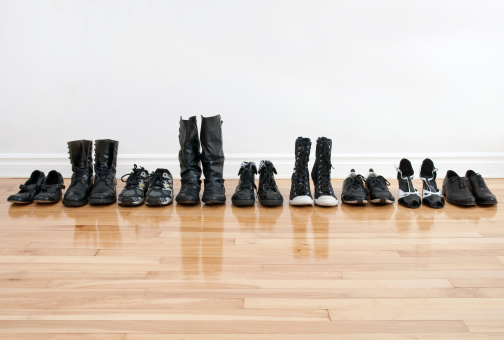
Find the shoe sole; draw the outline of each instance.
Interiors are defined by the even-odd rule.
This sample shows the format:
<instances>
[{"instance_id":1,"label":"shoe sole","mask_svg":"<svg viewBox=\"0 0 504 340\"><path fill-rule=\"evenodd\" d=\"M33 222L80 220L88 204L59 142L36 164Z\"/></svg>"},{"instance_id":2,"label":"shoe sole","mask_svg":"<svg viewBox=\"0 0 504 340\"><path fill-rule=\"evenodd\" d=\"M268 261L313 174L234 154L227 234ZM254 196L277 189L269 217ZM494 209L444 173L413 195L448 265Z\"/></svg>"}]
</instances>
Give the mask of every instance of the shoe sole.
<instances>
[{"instance_id":1,"label":"shoe sole","mask_svg":"<svg viewBox=\"0 0 504 340\"><path fill-rule=\"evenodd\" d=\"M275 200L259 200L259 203L264 206L279 206L283 205L283 200L279 201Z\"/></svg>"},{"instance_id":2,"label":"shoe sole","mask_svg":"<svg viewBox=\"0 0 504 340\"><path fill-rule=\"evenodd\" d=\"M474 202L470 202L451 200L453 199L448 198L443 188L442 194L445 198L445 200L449 203L453 205L462 206L475 206L477 205L476 201Z\"/></svg>"},{"instance_id":3,"label":"shoe sole","mask_svg":"<svg viewBox=\"0 0 504 340\"><path fill-rule=\"evenodd\" d=\"M417 206L411 206L398 201L398 204L407 208L414 209L420 208L421 206L421 204Z\"/></svg>"},{"instance_id":4,"label":"shoe sole","mask_svg":"<svg viewBox=\"0 0 504 340\"><path fill-rule=\"evenodd\" d=\"M32 203L32 201L28 202L24 202L11 200L8 200L8 202L16 204L28 204Z\"/></svg>"},{"instance_id":5,"label":"shoe sole","mask_svg":"<svg viewBox=\"0 0 504 340\"><path fill-rule=\"evenodd\" d=\"M338 204L338 200L336 199L335 201L333 200L317 199L317 197L314 201L315 205L329 207L337 206Z\"/></svg>"},{"instance_id":6,"label":"shoe sole","mask_svg":"<svg viewBox=\"0 0 504 340\"><path fill-rule=\"evenodd\" d=\"M232 204L234 204L236 206L251 206L255 205L255 200L232 200Z\"/></svg>"},{"instance_id":7,"label":"shoe sole","mask_svg":"<svg viewBox=\"0 0 504 340\"><path fill-rule=\"evenodd\" d=\"M373 199L368 201L371 203L376 204L390 204L394 203L394 201L386 199Z\"/></svg>"},{"instance_id":8,"label":"shoe sole","mask_svg":"<svg viewBox=\"0 0 504 340\"><path fill-rule=\"evenodd\" d=\"M216 205L225 204L225 201L207 200L209 201L204 201L202 202L208 205Z\"/></svg>"},{"instance_id":9,"label":"shoe sole","mask_svg":"<svg viewBox=\"0 0 504 340\"><path fill-rule=\"evenodd\" d=\"M178 204L189 205L193 205L198 203L199 201L200 203L199 199L195 201L189 200L176 200L177 205Z\"/></svg>"},{"instance_id":10,"label":"shoe sole","mask_svg":"<svg viewBox=\"0 0 504 340\"><path fill-rule=\"evenodd\" d=\"M118 205L123 206L138 206L143 204L144 202L145 201L133 202L125 202L117 201L118 203Z\"/></svg>"},{"instance_id":11,"label":"shoe sole","mask_svg":"<svg viewBox=\"0 0 504 340\"><path fill-rule=\"evenodd\" d=\"M289 200L289 204L295 206L313 206L313 200L311 197L307 196L298 196L291 200Z\"/></svg>"},{"instance_id":12,"label":"shoe sole","mask_svg":"<svg viewBox=\"0 0 504 340\"><path fill-rule=\"evenodd\" d=\"M78 207L86 205L88 202L87 198L86 200L82 201L70 201L62 200L63 205L67 206L68 207Z\"/></svg>"},{"instance_id":13,"label":"shoe sole","mask_svg":"<svg viewBox=\"0 0 504 340\"><path fill-rule=\"evenodd\" d=\"M37 200L32 201L38 204L54 204L60 202L58 201L49 201Z\"/></svg>"},{"instance_id":14,"label":"shoe sole","mask_svg":"<svg viewBox=\"0 0 504 340\"><path fill-rule=\"evenodd\" d=\"M367 204L368 201L366 200L360 200L344 201L345 200L341 201L346 204L359 205Z\"/></svg>"},{"instance_id":15,"label":"shoe sole","mask_svg":"<svg viewBox=\"0 0 504 340\"><path fill-rule=\"evenodd\" d=\"M157 203L159 202L154 203L150 203L146 201L145 200L145 205L151 207L159 207L166 206L170 205L173 201L173 200L168 201L170 202L162 203Z\"/></svg>"},{"instance_id":16,"label":"shoe sole","mask_svg":"<svg viewBox=\"0 0 504 340\"><path fill-rule=\"evenodd\" d=\"M109 199L89 199L89 203L92 205L107 205L112 204L116 202L116 199L111 200Z\"/></svg>"}]
</instances>

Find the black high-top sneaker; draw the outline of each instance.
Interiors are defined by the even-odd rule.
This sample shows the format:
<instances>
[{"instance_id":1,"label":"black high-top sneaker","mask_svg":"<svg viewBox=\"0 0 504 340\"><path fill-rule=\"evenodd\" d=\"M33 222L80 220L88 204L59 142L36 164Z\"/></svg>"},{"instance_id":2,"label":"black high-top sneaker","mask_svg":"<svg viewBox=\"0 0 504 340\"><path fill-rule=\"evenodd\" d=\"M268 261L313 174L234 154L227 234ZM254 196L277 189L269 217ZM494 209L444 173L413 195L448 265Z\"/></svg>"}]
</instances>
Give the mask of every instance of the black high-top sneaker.
<instances>
[{"instance_id":1,"label":"black high-top sneaker","mask_svg":"<svg viewBox=\"0 0 504 340\"><path fill-rule=\"evenodd\" d=\"M62 189L65 188L63 179L62 174L55 170L51 170L45 178L41 186L41 191L34 197L33 201L37 203L47 203L51 204L56 203L60 201L62 197Z\"/></svg>"},{"instance_id":2,"label":"black high-top sneaker","mask_svg":"<svg viewBox=\"0 0 504 340\"><path fill-rule=\"evenodd\" d=\"M422 203L427 206L433 208L438 209L444 206L445 202L440 190L437 188L436 179L438 170L430 159L425 159L422 163L420 171L420 177L423 182L423 196Z\"/></svg>"},{"instance_id":3,"label":"black high-top sneaker","mask_svg":"<svg viewBox=\"0 0 504 340\"><path fill-rule=\"evenodd\" d=\"M45 179L45 175L42 171L36 170L32 172L32 173L29 179L25 182L24 186L22 183L19 187L20 191L17 193L9 196L6 200L12 203L23 204L32 203L35 196L41 191L41 187Z\"/></svg>"},{"instance_id":4,"label":"black high-top sneaker","mask_svg":"<svg viewBox=\"0 0 504 340\"><path fill-rule=\"evenodd\" d=\"M111 204L116 202L116 170L118 147L119 142L109 139L95 140L95 163L94 168L95 172L94 183L89 196L89 202L94 205Z\"/></svg>"},{"instance_id":5,"label":"black high-top sneaker","mask_svg":"<svg viewBox=\"0 0 504 340\"><path fill-rule=\"evenodd\" d=\"M384 177L375 173L373 169L369 169L369 173L366 179L366 187L369 194L369 199L371 203L378 204L385 204L394 203L395 199L394 197L388 188L390 184Z\"/></svg>"},{"instance_id":6,"label":"black high-top sneaker","mask_svg":"<svg viewBox=\"0 0 504 340\"><path fill-rule=\"evenodd\" d=\"M231 199L233 204L237 206L251 206L255 204L255 196L254 189L257 189L255 182L255 174L257 174L257 170L256 166L254 162L243 162L238 173L240 175L240 179L235 191Z\"/></svg>"},{"instance_id":7,"label":"black high-top sneaker","mask_svg":"<svg viewBox=\"0 0 504 340\"><path fill-rule=\"evenodd\" d=\"M331 183L331 170L332 166L331 161L331 154L332 140L325 137L321 137L317 139L316 152L316 159L311 174L314 185L314 193L315 199L314 201L316 205L325 206L336 206L338 202Z\"/></svg>"},{"instance_id":8,"label":"black high-top sneaker","mask_svg":"<svg viewBox=\"0 0 504 340\"><path fill-rule=\"evenodd\" d=\"M263 160L260 164L259 169L259 177L258 198L259 202L264 206L279 206L283 204L283 197L280 192L277 186L273 175L277 173L276 169L271 161L267 160Z\"/></svg>"},{"instance_id":9,"label":"black high-top sneaker","mask_svg":"<svg viewBox=\"0 0 504 340\"><path fill-rule=\"evenodd\" d=\"M62 202L65 206L72 207L79 207L87 204L89 195L93 182L93 169L92 146L92 141L88 140L75 140L67 143L73 172L70 184L64 195Z\"/></svg>"},{"instance_id":10,"label":"black high-top sneaker","mask_svg":"<svg viewBox=\"0 0 504 340\"><path fill-rule=\"evenodd\" d=\"M398 168L396 168L397 172L397 177L399 185L398 198L398 203L406 207L411 208L419 208L421 205L421 201L420 196L418 192L414 187L412 182L414 171L410 161L407 159L402 159Z\"/></svg>"},{"instance_id":11,"label":"black high-top sneaker","mask_svg":"<svg viewBox=\"0 0 504 340\"><path fill-rule=\"evenodd\" d=\"M351 169L351 171L343 183L343 186L341 198L343 203L350 204L367 204L367 192L364 186L364 178L361 174L356 174L354 169Z\"/></svg>"},{"instance_id":12,"label":"black high-top sneaker","mask_svg":"<svg viewBox=\"0 0 504 340\"><path fill-rule=\"evenodd\" d=\"M155 172L150 175L149 182L149 187L145 197L145 204L148 206L165 206L170 204L173 200L173 178L170 172L166 169L158 168Z\"/></svg>"},{"instance_id":13,"label":"black high-top sneaker","mask_svg":"<svg viewBox=\"0 0 504 340\"><path fill-rule=\"evenodd\" d=\"M149 181L149 172L142 167L138 168L136 164L134 164L134 167L131 173L123 175L121 178L121 182L126 182L125 186L121 192L118 197L118 204L122 206L134 206L143 205L145 198L145 193L148 187ZM123 179L128 176L127 180Z\"/></svg>"},{"instance_id":14,"label":"black high-top sneaker","mask_svg":"<svg viewBox=\"0 0 504 340\"><path fill-rule=\"evenodd\" d=\"M289 204L294 205L313 205L313 200L310 189L308 164L311 146L311 142L309 138L298 137L295 143L295 152L296 158L294 170L291 179L291 188L289 200Z\"/></svg>"},{"instance_id":15,"label":"black high-top sneaker","mask_svg":"<svg viewBox=\"0 0 504 340\"><path fill-rule=\"evenodd\" d=\"M465 177L466 181L471 192L475 198L478 204L483 205L493 205L498 203L496 196L490 191L481 175L477 173L472 170L468 170Z\"/></svg>"}]
</instances>

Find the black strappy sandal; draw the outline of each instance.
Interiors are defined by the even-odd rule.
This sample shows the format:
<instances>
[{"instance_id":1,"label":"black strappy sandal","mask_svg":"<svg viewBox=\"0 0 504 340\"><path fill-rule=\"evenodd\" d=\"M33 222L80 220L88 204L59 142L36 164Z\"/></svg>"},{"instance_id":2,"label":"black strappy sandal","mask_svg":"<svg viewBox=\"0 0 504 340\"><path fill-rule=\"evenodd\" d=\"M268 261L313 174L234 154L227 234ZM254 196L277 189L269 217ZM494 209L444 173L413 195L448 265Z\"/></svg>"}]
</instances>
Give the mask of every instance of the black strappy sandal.
<instances>
[{"instance_id":1,"label":"black strappy sandal","mask_svg":"<svg viewBox=\"0 0 504 340\"><path fill-rule=\"evenodd\" d=\"M399 184L398 203L406 207L411 208L419 208L421 205L421 199L418 191L414 189L412 181L414 173L411 163L408 159L402 159L398 168L396 167L398 173L397 177Z\"/></svg>"},{"instance_id":2,"label":"black strappy sandal","mask_svg":"<svg viewBox=\"0 0 504 340\"><path fill-rule=\"evenodd\" d=\"M444 207L445 202L440 190L437 188L436 181L437 173L438 169L434 165L432 160L427 158L423 162L420 171L420 177L423 182L423 197L422 202L427 206L435 209L439 209Z\"/></svg>"}]
</instances>

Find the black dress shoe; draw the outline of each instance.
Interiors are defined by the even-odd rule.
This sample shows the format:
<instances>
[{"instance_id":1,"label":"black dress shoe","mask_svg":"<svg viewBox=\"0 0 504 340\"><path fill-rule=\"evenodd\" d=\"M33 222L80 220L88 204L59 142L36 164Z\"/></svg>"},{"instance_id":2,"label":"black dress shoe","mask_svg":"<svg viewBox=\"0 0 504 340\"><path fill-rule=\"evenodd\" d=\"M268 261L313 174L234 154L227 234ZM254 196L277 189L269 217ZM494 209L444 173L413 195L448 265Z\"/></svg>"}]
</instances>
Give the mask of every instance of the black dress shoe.
<instances>
[{"instance_id":1,"label":"black dress shoe","mask_svg":"<svg viewBox=\"0 0 504 340\"><path fill-rule=\"evenodd\" d=\"M41 191L34 197L33 201L37 203L56 203L60 201L62 197L62 191L65 187L62 175L58 172L52 169L45 178L41 186Z\"/></svg>"},{"instance_id":2,"label":"black dress shoe","mask_svg":"<svg viewBox=\"0 0 504 340\"><path fill-rule=\"evenodd\" d=\"M264 206L279 206L283 204L283 197L280 192L274 178L274 174L277 173L276 169L271 161L267 160L263 160L260 164L259 169L259 178L258 197L258 201Z\"/></svg>"},{"instance_id":3,"label":"black dress shoe","mask_svg":"<svg viewBox=\"0 0 504 340\"><path fill-rule=\"evenodd\" d=\"M400 162L399 168L396 168L397 172L398 172L397 177L399 186L398 197L398 203L406 207L415 209L421 207L421 200L417 190L414 187L412 181L414 175L414 171L410 161L404 158Z\"/></svg>"},{"instance_id":4,"label":"black dress shoe","mask_svg":"<svg viewBox=\"0 0 504 340\"><path fill-rule=\"evenodd\" d=\"M257 174L257 170L256 166L254 162L243 162L240 168L238 175L240 175L240 179L235 191L231 199L233 204L237 206L253 206L255 203L255 195L254 190L257 188L255 184L255 174Z\"/></svg>"},{"instance_id":5,"label":"black dress shoe","mask_svg":"<svg viewBox=\"0 0 504 340\"><path fill-rule=\"evenodd\" d=\"M40 192L41 186L44 180L45 176L43 172L38 170L34 170L29 178L24 185L19 186L20 190L18 193L11 195L7 198L7 201L18 204L23 204L32 203L35 196Z\"/></svg>"},{"instance_id":6,"label":"black dress shoe","mask_svg":"<svg viewBox=\"0 0 504 340\"><path fill-rule=\"evenodd\" d=\"M498 204L497 199L493 193L489 190L483 178L480 174L476 173L472 170L468 170L465 177L469 188L473 195L476 199L477 204L484 205L489 205Z\"/></svg>"},{"instance_id":7,"label":"black dress shoe","mask_svg":"<svg viewBox=\"0 0 504 340\"><path fill-rule=\"evenodd\" d=\"M427 206L435 209L439 209L444 207L445 202L443 197L440 191L437 187L436 180L438 169L434 165L431 159L426 158L422 163L420 171L420 177L423 182L423 204Z\"/></svg>"},{"instance_id":8,"label":"black dress shoe","mask_svg":"<svg viewBox=\"0 0 504 340\"><path fill-rule=\"evenodd\" d=\"M477 201L469 189L465 178L458 176L458 174L449 169L443 182L443 194L448 202L455 205L468 206L475 206Z\"/></svg>"}]
</instances>

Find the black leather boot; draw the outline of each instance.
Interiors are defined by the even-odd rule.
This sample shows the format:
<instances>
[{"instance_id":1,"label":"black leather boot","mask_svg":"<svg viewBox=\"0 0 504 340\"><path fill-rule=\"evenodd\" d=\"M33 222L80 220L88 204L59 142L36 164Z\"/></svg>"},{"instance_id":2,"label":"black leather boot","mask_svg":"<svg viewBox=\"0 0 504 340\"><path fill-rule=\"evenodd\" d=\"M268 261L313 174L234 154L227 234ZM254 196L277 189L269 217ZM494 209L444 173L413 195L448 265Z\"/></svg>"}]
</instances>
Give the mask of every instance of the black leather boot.
<instances>
[{"instance_id":1,"label":"black leather boot","mask_svg":"<svg viewBox=\"0 0 504 340\"><path fill-rule=\"evenodd\" d=\"M200 144L196 119L194 115L187 120L180 119L179 138L180 146L179 159L181 170L181 188L176 198L176 202L180 204L196 204L199 200L199 194L201 187L201 181L200 179L202 171L200 165Z\"/></svg>"},{"instance_id":2,"label":"black leather boot","mask_svg":"<svg viewBox=\"0 0 504 340\"><path fill-rule=\"evenodd\" d=\"M95 171L94 183L90 195L89 200L90 204L94 204L98 205L103 204L110 204L116 202L116 169L118 146L119 142L108 139L103 140L95 140L95 163L94 167Z\"/></svg>"},{"instance_id":3,"label":"black leather boot","mask_svg":"<svg viewBox=\"0 0 504 340\"><path fill-rule=\"evenodd\" d=\"M92 141L88 140L75 140L67 143L68 145L73 174L72 174L70 186L69 186L64 195L62 202L65 206L74 207L82 206L88 203L88 198L92 182L93 171L92 164L93 163L92 156Z\"/></svg>"},{"instance_id":4,"label":"black leather boot","mask_svg":"<svg viewBox=\"0 0 504 340\"><path fill-rule=\"evenodd\" d=\"M226 200L223 175L224 158L222 132L221 127L222 123L220 115L212 117L202 117L201 132L201 137L200 135L202 149L201 158L205 178L204 183L204 189L202 201L207 204L223 204Z\"/></svg>"}]
</instances>

